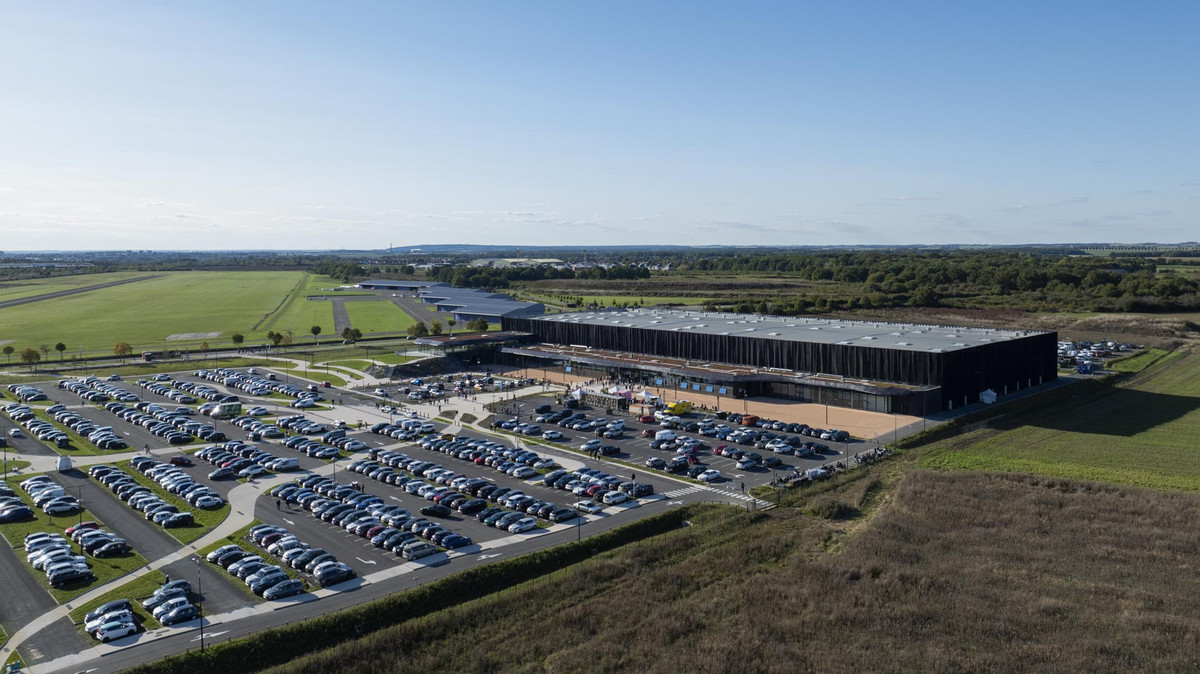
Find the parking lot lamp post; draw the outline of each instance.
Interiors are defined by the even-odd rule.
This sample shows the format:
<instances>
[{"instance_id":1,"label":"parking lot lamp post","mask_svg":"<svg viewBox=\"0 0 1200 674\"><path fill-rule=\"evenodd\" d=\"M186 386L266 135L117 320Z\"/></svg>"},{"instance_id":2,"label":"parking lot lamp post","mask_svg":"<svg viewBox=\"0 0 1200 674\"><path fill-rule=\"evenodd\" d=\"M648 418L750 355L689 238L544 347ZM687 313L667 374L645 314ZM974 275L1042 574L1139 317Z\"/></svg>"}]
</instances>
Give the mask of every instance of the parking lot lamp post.
<instances>
[{"instance_id":1,"label":"parking lot lamp post","mask_svg":"<svg viewBox=\"0 0 1200 674\"><path fill-rule=\"evenodd\" d=\"M576 508L576 514L577 512L576 520L577 542L581 542L581 527L583 519L583 514L577 506Z\"/></svg>"},{"instance_id":2,"label":"parking lot lamp post","mask_svg":"<svg viewBox=\"0 0 1200 674\"><path fill-rule=\"evenodd\" d=\"M79 495L77 500L79 504L79 524L82 524L83 503L82 492L83 485L79 485L77 488L79 491Z\"/></svg>"},{"instance_id":3,"label":"parking lot lamp post","mask_svg":"<svg viewBox=\"0 0 1200 674\"><path fill-rule=\"evenodd\" d=\"M201 599L197 603L200 638L200 650L203 651L205 647L204 640L203 598L202 591L202 587L201 564L200 560L197 556L193 556L192 561L196 564L197 574L197 596Z\"/></svg>"}]
</instances>

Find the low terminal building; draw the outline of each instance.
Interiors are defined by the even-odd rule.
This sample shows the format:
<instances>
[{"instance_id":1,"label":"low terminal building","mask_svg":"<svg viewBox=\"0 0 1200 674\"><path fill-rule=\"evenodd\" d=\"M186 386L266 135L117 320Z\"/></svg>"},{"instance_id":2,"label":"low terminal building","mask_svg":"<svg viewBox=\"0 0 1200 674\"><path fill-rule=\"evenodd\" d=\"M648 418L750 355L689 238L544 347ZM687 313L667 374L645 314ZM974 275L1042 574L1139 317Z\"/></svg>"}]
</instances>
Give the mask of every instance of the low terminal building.
<instances>
[{"instance_id":1,"label":"low terminal building","mask_svg":"<svg viewBox=\"0 0 1200 674\"><path fill-rule=\"evenodd\" d=\"M495 359L511 364L559 370L593 378L734 397L766 396L890 413L924 415L977 402L987 390L1001 396L1057 379L1057 333L1049 332L867 322L830 319L742 315L661 310L628 310L546 315L541 317L506 316L500 321L505 331L528 335L520 344L511 342L496 349Z\"/></svg>"},{"instance_id":2,"label":"low terminal building","mask_svg":"<svg viewBox=\"0 0 1200 674\"><path fill-rule=\"evenodd\" d=\"M358 288L364 289L414 293L432 288L446 286L446 284L441 282L426 282L394 280L367 280L356 284Z\"/></svg>"}]
</instances>

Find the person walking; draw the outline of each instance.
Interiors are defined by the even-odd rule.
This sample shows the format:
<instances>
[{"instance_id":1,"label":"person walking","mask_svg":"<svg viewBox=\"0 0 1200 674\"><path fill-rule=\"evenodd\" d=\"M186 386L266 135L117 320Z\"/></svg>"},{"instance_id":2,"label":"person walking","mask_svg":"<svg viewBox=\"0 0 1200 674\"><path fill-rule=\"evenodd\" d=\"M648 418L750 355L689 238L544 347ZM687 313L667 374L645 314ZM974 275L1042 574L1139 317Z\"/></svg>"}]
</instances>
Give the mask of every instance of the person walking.
<instances>
[{"instance_id":1,"label":"person walking","mask_svg":"<svg viewBox=\"0 0 1200 674\"><path fill-rule=\"evenodd\" d=\"M281 500L278 498L276 498L275 501L277 507L277 511L281 511Z\"/></svg>"}]
</instances>

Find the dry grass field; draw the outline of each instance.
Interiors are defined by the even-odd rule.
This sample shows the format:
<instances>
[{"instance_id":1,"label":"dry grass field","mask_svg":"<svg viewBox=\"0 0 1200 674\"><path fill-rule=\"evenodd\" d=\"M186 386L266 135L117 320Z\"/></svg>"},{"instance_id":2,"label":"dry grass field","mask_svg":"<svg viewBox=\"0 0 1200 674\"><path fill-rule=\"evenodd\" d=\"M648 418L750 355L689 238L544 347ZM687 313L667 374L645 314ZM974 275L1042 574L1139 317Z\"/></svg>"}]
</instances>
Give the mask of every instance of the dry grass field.
<instances>
[{"instance_id":1,"label":"dry grass field","mask_svg":"<svg viewBox=\"0 0 1200 674\"><path fill-rule=\"evenodd\" d=\"M870 520L848 527L785 511L776 516L755 516L722 507L698 512L691 527L624 548L546 578L368 636L273 670L292 673L472 671L477 672L638 672L1085 671L1158 671L1194 669L1200 646L1200 580L1191 572L1200 544L1192 532L1200 511L1200 496L1005 474L912 471L899 481L888 505Z\"/></svg>"}]
</instances>

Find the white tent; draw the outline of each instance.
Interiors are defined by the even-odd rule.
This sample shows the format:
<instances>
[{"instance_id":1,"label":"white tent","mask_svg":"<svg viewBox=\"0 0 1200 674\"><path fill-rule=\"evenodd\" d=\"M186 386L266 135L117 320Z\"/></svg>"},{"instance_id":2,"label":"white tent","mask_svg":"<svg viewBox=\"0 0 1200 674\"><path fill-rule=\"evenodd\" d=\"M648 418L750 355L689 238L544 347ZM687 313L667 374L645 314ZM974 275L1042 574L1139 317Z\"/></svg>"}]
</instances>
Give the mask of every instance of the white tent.
<instances>
[{"instance_id":1,"label":"white tent","mask_svg":"<svg viewBox=\"0 0 1200 674\"><path fill-rule=\"evenodd\" d=\"M985 404L994 404L998 397L997 393L993 389L988 389L980 393L980 401Z\"/></svg>"}]
</instances>

